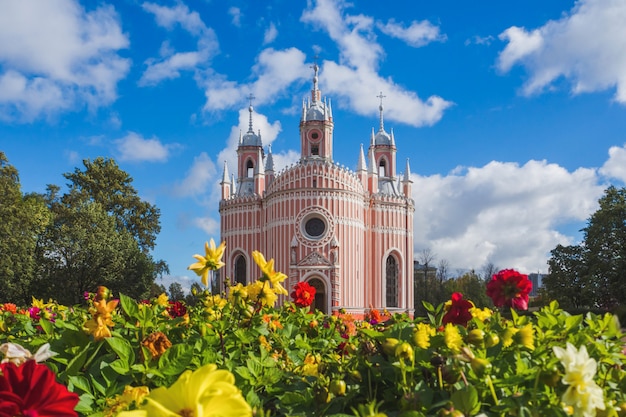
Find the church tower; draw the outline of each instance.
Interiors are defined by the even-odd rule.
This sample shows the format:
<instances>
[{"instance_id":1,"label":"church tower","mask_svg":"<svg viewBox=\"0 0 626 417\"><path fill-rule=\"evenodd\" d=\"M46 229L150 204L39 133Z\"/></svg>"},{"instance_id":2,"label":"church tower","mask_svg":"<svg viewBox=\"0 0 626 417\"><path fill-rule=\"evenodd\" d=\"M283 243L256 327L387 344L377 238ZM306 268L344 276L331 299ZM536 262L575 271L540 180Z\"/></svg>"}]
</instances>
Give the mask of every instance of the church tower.
<instances>
[{"instance_id":1,"label":"church tower","mask_svg":"<svg viewBox=\"0 0 626 417\"><path fill-rule=\"evenodd\" d=\"M254 98L251 94L249 97L250 102L249 109L249 128L245 135L240 135L237 149L238 161L238 170L237 191L238 195L250 195L254 194L261 195L265 188L265 177L263 165L264 154L260 132L254 134L253 125L253 110L252 101Z\"/></svg>"},{"instance_id":2,"label":"church tower","mask_svg":"<svg viewBox=\"0 0 626 417\"><path fill-rule=\"evenodd\" d=\"M321 92L318 87L318 64L313 65L314 75L310 101L303 102L300 126L301 150L301 159L322 158L332 162L333 132L333 123L331 104L321 100Z\"/></svg>"}]
</instances>

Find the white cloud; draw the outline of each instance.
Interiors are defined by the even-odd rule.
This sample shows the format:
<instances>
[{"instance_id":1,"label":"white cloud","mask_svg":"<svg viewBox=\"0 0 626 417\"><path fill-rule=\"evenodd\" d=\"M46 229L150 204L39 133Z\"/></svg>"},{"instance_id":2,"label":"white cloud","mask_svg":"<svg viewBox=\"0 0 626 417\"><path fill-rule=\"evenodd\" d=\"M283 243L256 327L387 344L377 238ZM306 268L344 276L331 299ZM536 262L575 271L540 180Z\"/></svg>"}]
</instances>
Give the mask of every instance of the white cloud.
<instances>
[{"instance_id":1,"label":"white cloud","mask_svg":"<svg viewBox=\"0 0 626 417\"><path fill-rule=\"evenodd\" d=\"M557 232L557 227L585 220L595 211L598 198L602 195L603 187L597 183L596 170L580 168L572 173L555 164L549 164L545 161L530 161L521 166L515 163L492 162L480 168L457 169L455 175L422 177L413 174L413 197L416 203L415 222L415 252L428 248L440 259L447 259L453 268L479 268L489 261L502 268L513 268L528 272L547 271L546 263L550 251L558 244L572 244L572 237Z\"/></svg>"},{"instance_id":2,"label":"white cloud","mask_svg":"<svg viewBox=\"0 0 626 417\"><path fill-rule=\"evenodd\" d=\"M143 74L139 82L139 86L156 85L162 80L179 78L181 70L194 70L196 66L207 60L207 54L200 51L195 52L187 52L175 53L167 57L160 60L156 59L150 59L146 61L148 67Z\"/></svg>"},{"instance_id":3,"label":"white cloud","mask_svg":"<svg viewBox=\"0 0 626 417\"><path fill-rule=\"evenodd\" d=\"M515 65L522 65L528 71L529 77L523 87L523 93L527 95L540 93L558 79L562 77L571 82L571 90L574 94L616 89L615 100L626 104L626 15L626 3L622 0L579 0L570 12L560 19L548 22L540 28L528 31L524 28L510 27L499 36L509 43L500 54L497 63L498 68L505 72Z\"/></svg>"},{"instance_id":4,"label":"white cloud","mask_svg":"<svg viewBox=\"0 0 626 417\"><path fill-rule=\"evenodd\" d=\"M112 6L102 6L88 13L75 0L61 0L54 2L40 2L32 0L2 2L0 17L0 60L3 64L4 72L0 72L0 118L28 123L40 117L51 117L60 112L75 109L85 104L92 109L108 105L117 98L117 84L128 72L131 61L118 55L119 50L127 48L129 44L128 38L122 32L117 13Z\"/></svg>"},{"instance_id":5,"label":"white cloud","mask_svg":"<svg viewBox=\"0 0 626 417\"><path fill-rule=\"evenodd\" d=\"M209 236L219 236L220 232L220 221L209 217L203 217L199 218L195 218L193 222L195 226L202 230Z\"/></svg>"},{"instance_id":6,"label":"white cloud","mask_svg":"<svg viewBox=\"0 0 626 417\"><path fill-rule=\"evenodd\" d=\"M249 84L238 84L234 82L225 80L222 76L215 75L205 81L205 93L207 100L204 107L204 111L218 111L230 108L241 103L251 92L256 98L256 103L263 103L272 102L285 93L288 87L294 83L311 76L310 68L305 64L305 56L300 50L293 48L282 50L275 50L270 48L262 51L252 69L256 81Z\"/></svg>"},{"instance_id":7,"label":"white cloud","mask_svg":"<svg viewBox=\"0 0 626 417\"><path fill-rule=\"evenodd\" d=\"M626 144L621 147L614 146L609 149L609 158L601 168L600 173L610 178L614 178L626 183Z\"/></svg>"},{"instance_id":8,"label":"white cloud","mask_svg":"<svg viewBox=\"0 0 626 417\"><path fill-rule=\"evenodd\" d=\"M201 19L197 12L191 12L187 6L181 3L173 7L161 6L157 4L145 2L141 5L144 10L153 14L158 25L172 31L177 24L193 35L197 36L201 36L206 33L208 29Z\"/></svg>"},{"instance_id":9,"label":"white cloud","mask_svg":"<svg viewBox=\"0 0 626 417\"><path fill-rule=\"evenodd\" d=\"M230 7L228 10L228 14L232 17L232 21L231 21L234 26L239 27L241 26L241 21L242 13L240 8L234 7Z\"/></svg>"},{"instance_id":10,"label":"white cloud","mask_svg":"<svg viewBox=\"0 0 626 417\"><path fill-rule=\"evenodd\" d=\"M388 36L400 39L406 42L409 46L416 47L421 47L431 42L436 41L444 42L447 38L445 34L441 34L438 27L425 20L420 22L412 21L410 26L405 28L401 23L397 23L394 19L391 19L385 24L378 22L377 27Z\"/></svg>"},{"instance_id":11,"label":"white cloud","mask_svg":"<svg viewBox=\"0 0 626 417\"><path fill-rule=\"evenodd\" d=\"M194 72L203 67L218 50L219 46L214 31L205 25L197 12L190 11L186 5L182 4L172 7L161 6L153 3L143 3L144 10L154 15L156 23L172 32L178 25L197 39L197 51L177 52L168 41L163 42L160 51L160 57L146 60L147 67L139 81L139 86L146 86L155 85L164 80L177 78L181 75L181 71L190 71Z\"/></svg>"},{"instance_id":12,"label":"white cloud","mask_svg":"<svg viewBox=\"0 0 626 417\"><path fill-rule=\"evenodd\" d=\"M118 154L118 158L122 161L143 162L141 161L159 162L163 162L167 161L171 148L175 145L164 145L156 138L147 139L134 132L130 132L124 137L119 139L114 142L116 146Z\"/></svg>"},{"instance_id":13,"label":"white cloud","mask_svg":"<svg viewBox=\"0 0 626 417\"><path fill-rule=\"evenodd\" d=\"M341 1L319 0L313 8L305 10L301 18L303 22L312 24L326 31L337 44L340 50L339 64L325 60L320 81L328 94L338 96L340 100L344 100L356 113L363 115L375 115L379 109L375 98L381 90L388 98L384 105L390 110L387 118L414 126L432 125L441 119L443 112L453 104L438 96L432 96L424 101L414 92L405 90L390 78L378 74L378 66L385 53L376 41L373 31L374 19L360 15L344 15L344 5Z\"/></svg>"},{"instance_id":14,"label":"white cloud","mask_svg":"<svg viewBox=\"0 0 626 417\"><path fill-rule=\"evenodd\" d=\"M270 23L269 27L265 30L263 44L268 44L273 42L276 38L278 34L277 27L273 24L275 23Z\"/></svg>"},{"instance_id":15,"label":"white cloud","mask_svg":"<svg viewBox=\"0 0 626 417\"><path fill-rule=\"evenodd\" d=\"M193 159L194 160L184 179L180 182L174 185L172 189L173 194L178 197L201 196L207 192L215 182L217 173L215 165L206 152L203 152Z\"/></svg>"}]
</instances>

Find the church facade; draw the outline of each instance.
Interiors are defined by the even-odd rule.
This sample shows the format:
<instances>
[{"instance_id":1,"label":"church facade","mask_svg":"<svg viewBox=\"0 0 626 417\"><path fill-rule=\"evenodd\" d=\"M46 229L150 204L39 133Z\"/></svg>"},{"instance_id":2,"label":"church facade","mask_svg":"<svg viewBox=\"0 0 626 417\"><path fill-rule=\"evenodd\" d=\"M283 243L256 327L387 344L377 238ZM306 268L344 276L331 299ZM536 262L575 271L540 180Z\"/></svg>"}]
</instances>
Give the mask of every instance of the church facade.
<instances>
[{"instance_id":1,"label":"church facade","mask_svg":"<svg viewBox=\"0 0 626 417\"><path fill-rule=\"evenodd\" d=\"M253 107L249 105L250 119L248 132L240 136L237 152L237 171L231 176L225 163L221 184L222 196L219 208L221 219L221 240L226 243L225 264L220 273L234 282L248 283L258 278L258 269L250 254L256 249L275 261L275 270L285 273L289 277L283 284L290 293L297 282L305 281L316 288L315 308L329 314L342 310L360 317L371 308L386 309L390 312L413 312L413 223L414 203L411 197L411 184L408 160L403 174L397 176L396 147L393 132L387 134L383 125L383 109L381 97L379 130L372 130L367 158L361 145L356 172L333 162L333 132L334 122L330 102L322 98L318 85L318 66L314 65L312 96L303 103L299 132L301 156L298 162L276 173L270 148L266 154L260 132L253 131Z\"/></svg>"}]
</instances>

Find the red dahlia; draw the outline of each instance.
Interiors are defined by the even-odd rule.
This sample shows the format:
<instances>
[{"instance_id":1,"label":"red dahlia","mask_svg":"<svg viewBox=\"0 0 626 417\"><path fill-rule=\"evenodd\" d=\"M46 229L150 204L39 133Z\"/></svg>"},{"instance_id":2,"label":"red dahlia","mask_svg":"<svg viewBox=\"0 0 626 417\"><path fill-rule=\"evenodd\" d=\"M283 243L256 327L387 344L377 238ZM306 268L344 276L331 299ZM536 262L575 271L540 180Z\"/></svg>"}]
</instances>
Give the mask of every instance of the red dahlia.
<instances>
[{"instance_id":1,"label":"red dahlia","mask_svg":"<svg viewBox=\"0 0 626 417\"><path fill-rule=\"evenodd\" d=\"M441 320L444 325L449 323L462 325L463 326L467 326L468 321L472 319L472 315L469 310L474 307L474 304L470 301L463 299L463 294L456 292L451 295L451 300L446 303L446 313Z\"/></svg>"},{"instance_id":2,"label":"red dahlia","mask_svg":"<svg viewBox=\"0 0 626 417\"><path fill-rule=\"evenodd\" d=\"M532 289L532 283L525 274L521 274L513 269L506 269L500 271L492 277L491 281L487 285L487 294L493 301L496 307L508 306L520 310L527 310L528 306L529 294Z\"/></svg>"},{"instance_id":3,"label":"red dahlia","mask_svg":"<svg viewBox=\"0 0 626 417\"><path fill-rule=\"evenodd\" d=\"M300 282L295 285L294 289L291 294L295 304L299 307L305 307L310 306L313 302L315 297L316 291L314 287L309 284L305 282Z\"/></svg>"},{"instance_id":4,"label":"red dahlia","mask_svg":"<svg viewBox=\"0 0 626 417\"><path fill-rule=\"evenodd\" d=\"M0 370L2 374L0 378L0 417L26 416L31 417L65 417L78 416L74 409L79 400L78 394L70 392L64 385L57 382L54 374L45 364L38 364L35 360L30 360L19 366L10 362L0 364Z\"/></svg>"}]
</instances>

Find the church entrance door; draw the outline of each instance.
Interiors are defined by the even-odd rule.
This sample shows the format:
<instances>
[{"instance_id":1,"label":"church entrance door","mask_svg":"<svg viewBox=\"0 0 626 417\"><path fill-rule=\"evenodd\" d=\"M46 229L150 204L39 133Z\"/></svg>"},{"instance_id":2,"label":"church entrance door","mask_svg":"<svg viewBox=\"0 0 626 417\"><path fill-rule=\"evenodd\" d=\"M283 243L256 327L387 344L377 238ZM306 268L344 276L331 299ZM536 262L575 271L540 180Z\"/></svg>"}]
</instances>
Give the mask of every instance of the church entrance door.
<instances>
[{"instance_id":1,"label":"church entrance door","mask_svg":"<svg viewBox=\"0 0 626 417\"><path fill-rule=\"evenodd\" d=\"M315 288L316 290L315 298L314 302L311 307L324 313L324 314L328 314L327 307L326 291L326 287L324 281L320 279L316 278L308 279L308 284Z\"/></svg>"}]
</instances>

